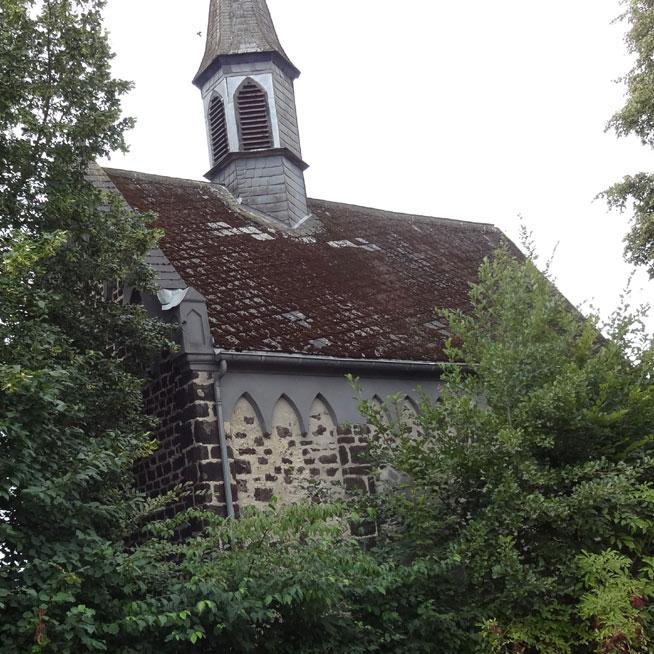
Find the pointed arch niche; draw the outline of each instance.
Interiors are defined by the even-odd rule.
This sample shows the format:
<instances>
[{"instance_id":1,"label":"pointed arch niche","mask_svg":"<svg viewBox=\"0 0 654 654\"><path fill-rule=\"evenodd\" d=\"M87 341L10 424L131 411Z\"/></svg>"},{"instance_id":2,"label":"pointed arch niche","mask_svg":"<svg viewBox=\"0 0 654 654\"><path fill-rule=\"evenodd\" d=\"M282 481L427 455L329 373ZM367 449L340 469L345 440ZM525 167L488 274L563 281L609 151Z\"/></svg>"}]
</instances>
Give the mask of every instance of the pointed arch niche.
<instances>
[{"instance_id":1,"label":"pointed arch niche","mask_svg":"<svg viewBox=\"0 0 654 654\"><path fill-rule=\"evenodd\" d=\"M389 424L387 409L382 399L378 395L374 395L370 400L371 407L375 412L379 412L381 422L384 427L387 427ZM376 428L371 425L370 427L372 435L375 435L377 432Z\"/></svg>"},{"instance_id":2,"label":"pointed arch niche","mask_svg":"<svg viewBox=\"0 0 654 654\"><path fill-rule=\"evenodd\" d=\"M233 452L234 460L234 470L238 491L238 502L241 507L257 503L257 496L261 491L257 492L263 482L263 474L260 470L257 461L260 452L262 456L265 445L261 416L257 405L249 395L245 393L235 405L226 429Z\"/></svg>"},{"instance_id":3,"label":"pointed arch niche","mask_svg":"<svg viewBox=\"0 0 654 654\"><path fill-rule=\"evenodd\" d=\"M263 422L258 406L249 395L243 395L233 409L228 431L234 453L234 469L238 490L239 507L254 506L262 508L275 496L280 504L291 504L302 498L302 488L308 474L302 458L303 425L297 407L286 395L282 395L274 406L271 423L271 434L265 433L262 428Z\"/></svg>"},{"instance_id":4,"label":"pointed arch niche","mask_svg":"<svg viewBox=\"0 0 654 654\"><path fill-rule=\"evenodd\" d=\"M272 131L267 93L257 82L250 78L246 78L240 85L235 94L235 100L240 147L240 151L249 151L273 148Z\"/></svg>"},{"instance_id":5,"label":"pointed arch niche","mask_svg":"<svg viewBox=\"0 0 654 654\"><path fill-rule=\"evenodd\" d=\"M407 395L402 406L401 418L403 426L412 437L420 436L421 432L419 421L419 417L420 411L418 406L414 400Z\"/></svg>"},{"instance_id":6,"label":"pointed arch niche","mask_svg":"<svg viewBox=\"0 0 654 654\"><path fill-rule=\"evenodd\" d=\"M307 436L307 446L303 450L304 461L309 467L309 473L312 479L339 490L337 494L341 493L343 486L343 472L339 457L339 451L337 439L337 427L334 413L330 405L322 395L318 395L314 400L310 409L309 432Z\"/></svg>"},{"instance_id":7,"label":"pointed arch niche","mask_svg":"<svg viewBox=\"0 0 654 654\"><path fill-rule=\"evenodd\" d=\"M274 406L272 420L272 434L269 440L265 458L266 476L267 487L278 500L280 504L290 504L296 502L302 498L302 487L307 477L307 470L302 459L302 443L304 436L303 424L296 406L286 395L282 395Z\"/></svg>"},{"instance_id":8,"label":"pointed arch niche","mask_svg":"<svg viewBox=\"0 0 654 654\"><path fill-rule=\"evenodd\" d=\"M389 401L385 402L376 394L370 401L373 409L381 413L381 423L383 428L392 427L392 430L384 434L387 444L391 447L396 443L397 433L397 428L402 426L408 420L412 422L417 415L413 404L407 395L404 399L400 398L398 403ZM403 480L403 475L396 470L389 464L381 464L378 473L378 483L382 489L391 485L399 483ZM377 429L371 426L371 435L374 439L378 434ZM391 417L389 420L389 413Z\"/></svg>"}]
</instances>

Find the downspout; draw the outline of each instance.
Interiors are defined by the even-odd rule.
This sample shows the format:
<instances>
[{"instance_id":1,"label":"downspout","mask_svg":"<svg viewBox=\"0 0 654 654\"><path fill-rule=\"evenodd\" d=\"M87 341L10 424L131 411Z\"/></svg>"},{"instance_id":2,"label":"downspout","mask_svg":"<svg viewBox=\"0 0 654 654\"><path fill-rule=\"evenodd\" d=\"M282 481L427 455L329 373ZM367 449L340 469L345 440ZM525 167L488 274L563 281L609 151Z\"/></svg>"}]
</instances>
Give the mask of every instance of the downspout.
<instances>
[{"instance_id":1,"label":"downspout","mask_svg":"<svg viewBox=\"0 0 654 654\"><path fill-rule=\"evenodd\" d=\"M224 360L220 360L219 369L215 374L214 379L214 390L218 427L219 443L220 447L224 488L225 500L228 518L234 518L235 515L231 484L231 475L225 431L224 426L221 381L227 372L227 362Z\"/></svg>"}]
</instances>

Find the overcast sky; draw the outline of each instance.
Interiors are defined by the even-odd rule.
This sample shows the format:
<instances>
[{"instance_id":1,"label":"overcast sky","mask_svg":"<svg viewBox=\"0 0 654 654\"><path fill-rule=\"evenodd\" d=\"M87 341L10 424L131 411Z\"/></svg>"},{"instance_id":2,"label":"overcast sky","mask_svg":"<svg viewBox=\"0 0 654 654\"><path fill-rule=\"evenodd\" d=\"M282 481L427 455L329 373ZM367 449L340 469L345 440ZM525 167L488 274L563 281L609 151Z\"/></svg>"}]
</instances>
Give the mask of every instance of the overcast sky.
<instances>
[{"instance_id":1,"label":"overcast sky","mask_svg":"<svg viewBox=\"0 0 654 654\"><path fill-rule=\"evenodd\" d=\"M513 239L518 237L521 214L545 260L558 242L553 269L561 289L577 304L590 299L606 313L614 307L631 269L621 259L628 217L610 213L595 195L625 174L652 169L651 153L636 140L618 139L604 128L612 113L622 105L623 88L614 81L631 66L623 41L624 25L612 23L620 12L620 0L465 0L268 0L281 42L302 75L295 84L308 191L312 197L414 213L494 223ZM199 91L190 83L203 55L209 0L109 0L106 17L116 58L115 74L135 82L135 89L125 101L125 112L138 118L138 125L128 136L130 153L112 157L111 166L199 180L210 167ZM634 283L641 301L651 298L654 287L641 272Z\"/></svg>"}]
</instances>

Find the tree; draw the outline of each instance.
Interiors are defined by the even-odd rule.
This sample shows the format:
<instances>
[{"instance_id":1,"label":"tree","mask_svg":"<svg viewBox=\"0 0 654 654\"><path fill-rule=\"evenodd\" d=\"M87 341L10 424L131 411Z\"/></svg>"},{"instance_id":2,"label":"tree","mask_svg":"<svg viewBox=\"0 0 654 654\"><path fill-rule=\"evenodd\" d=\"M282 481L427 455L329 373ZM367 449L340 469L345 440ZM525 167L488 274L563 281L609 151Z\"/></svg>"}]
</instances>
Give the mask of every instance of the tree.
<instances>
[{"instance_id":1,"label":"tree","mask_svg":"<svg viewBox=\"0 0 654 654\"><path fill-rule=\"evenodd\" d=\"M631 320L616 321L611 339L605 340L566 305L531 264L518 264L505 253L486 263L471 296L472 313L447 315L454 335L451 358L470 367L451 366L442 403L423 402L422 435L402 434L401 425L386 426L370 407L371 420L379 434L372 449L379 461L405 473L404 481L364 501L354 512L344 503L275 508L245 516L237 523L198 509L142 526L153 506L133 488L132 467L137 458L152 452L148 419L142 414L141 376L148 359L166 345L165 333L139 307L108 301L106 283L117 279L146 291L151 278L143 256L158 238L147 221L98 191L86 180L95 158L124 145L119 96L129 87L109 75L110 54L101 21L102 0L0 0L0 541L0 650L1 654L110 652L120 654L207 652L390 653L473 652L483 646L492 651L591 652L644 651L651 637L653 468L649 453L653 420L652 353L647 344L632 340ZM363 547L349 527L378 520L378 540ZM180 543L177 534L191 524L193 536Z\"/></svg>"},{"instance_id":2,"label":"tree","mask_svg":"<svg viewBox=\"0 0 654 654\"><path fill-rule=\"evenodd\" d=\"M372 447L379 466L392 466L403 481L384 485L379 497L370 499L379 512L380 532L377 555L413 571L401 592L408 605L415 605L439 627L430 636L440 652L526 652L535 654L649 652L654 635L650 599L653 595L654 461L651 454L654 422L654 352L636 317L617 313L605 338L592 320L585 320L572 309L531 261L519 262L505 248L481 267L479 282L471 287L471 312L445 314L453 335L441 401L422 401L418 435L402 428L402 421L388 425L374 405L363 405L378 435ZM429 619L417 623L427 635Z\"/></svg>"},{"instance_id":3,"label":"tree","mask_svg":"<svg viewBox=\"0 0 654 654\"><path fill-rule=\"evenodd\" d=\"M110 652L123 653L230 651L280 652L292 644L297 652L368 651L381 632L360 619L384 586L384 572L350 534L344 507L308 505L256 514L236 523L196 509L164 522L151 522L151 512L167 500L147 501L133 488L133 462L154 449L148 431L153 425L143 414L141 392L143 367L166 343L164 331L140 307L107 300L107 283L114 279L146 291L151 280L143 256L159 237L147 221L96 189L87 180L95 158L124 146L123 131L131 122L120 117L120 97L130 85L110 77L110 53L101 20L102 0L0 0L0 425L0 650L1 654ZM195 536L179 542L179 526L192 523Z\"/></svg>"},{"instance_id":4,"label":"tree","mask_svg":"<svg viewBox=\"0 0 654 654\"><path fill-rule=\"evenodd\" d=\"M619 136L636 135L645 146L654 147L654 2L650 0L624 0L628 7L621 18L630 26L625 39L630 53L636 58L634 66L624 79L627 85L627 100L625 106L613 116L609 124ZM643 172L626 177L603 193L610 207L623 211L633 204L633 219L631 229L626 238L626 255L628 260L634 264L646 266L650 277L654 279L654 174Z\"/></svg>"},{"instance_id":5,"label":"tree","mask_svg":"<svg viewBox=\"0 0 654 654\"><path fill-rule=\"evenodd\" d=\"M290 507L271 507L264 511L248 511L236 521L195 510L150 527L148 541L132 555L132 565L138 570L142 591L126 608L120 636L111 651L142 654L195 652L262 653L297 652L301 654L391 652L390 645L407 637L392 630L399 621L400 597L386 599L386 591L394 588L395 566L378 563L351 534L349 525L350 513L345 505L301 503ZM193 520L204 528L182 543L174 538L175 530Z\"/></svg>"},{"instance_id":6,"label":"tree","mask_svg":"<svg viewBox=\"0 0 654 654\"><path fill-rule=\"evenodd\" d=\"M134 461L150 449L149 422L142 413L140 373L149 353L163 347L164 332L138 308L108 301L103 290L106 281L119 279L147 289L150 277L143 257L158 236L142 219L101 194L85 179L95 158L124 145L122 134L129 122L120 118L120 96L129 86L110 77L111 57L101 23L101 0L0 0L0 402L0 652L41 651L74 652L103 650L125 591L120 569L127 556L123 544L144 504L133 488L131 471Z\"/></svg>"}]
</instances>

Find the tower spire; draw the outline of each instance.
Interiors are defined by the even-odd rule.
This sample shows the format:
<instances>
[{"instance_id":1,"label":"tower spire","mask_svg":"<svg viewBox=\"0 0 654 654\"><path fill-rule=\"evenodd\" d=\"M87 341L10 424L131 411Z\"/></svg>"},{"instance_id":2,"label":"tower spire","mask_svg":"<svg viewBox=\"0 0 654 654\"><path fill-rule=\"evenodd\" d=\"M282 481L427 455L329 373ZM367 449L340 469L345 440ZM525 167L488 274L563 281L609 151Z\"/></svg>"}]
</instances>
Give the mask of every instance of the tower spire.
<instances>
[{"instance_id":1,"label":"tower spire","mask_svg":"<svg viewBox=\"0 0 654 654\"><path fill-rule=\"evenodd\" d=\"M292 63L281 45L265 0L211 0L210 4L206 48L200 67L193 81L197 86L201 86L203 80L220 62L221 58L237 55L255 55L268 53L278 57L288 67L294 80L299 76L299 71Z\"/></svg>"},{"instance_id":2,"label":"tower spire","mask_svg":"<svg viewBox=\"0 0 654 654\"><path fill-rule=\"evenodd\" d=\"M211 0L206 49L200 68L193 81L202 93L212 169L205 175L209 180L225 186L247 206L273 219L285 227L294 227L305 219L308 214L304 175L307 166L302 159L294 93L294 81L300 73L291 62L281 45L265 0Z\"/></svg>"}]
</instances>

